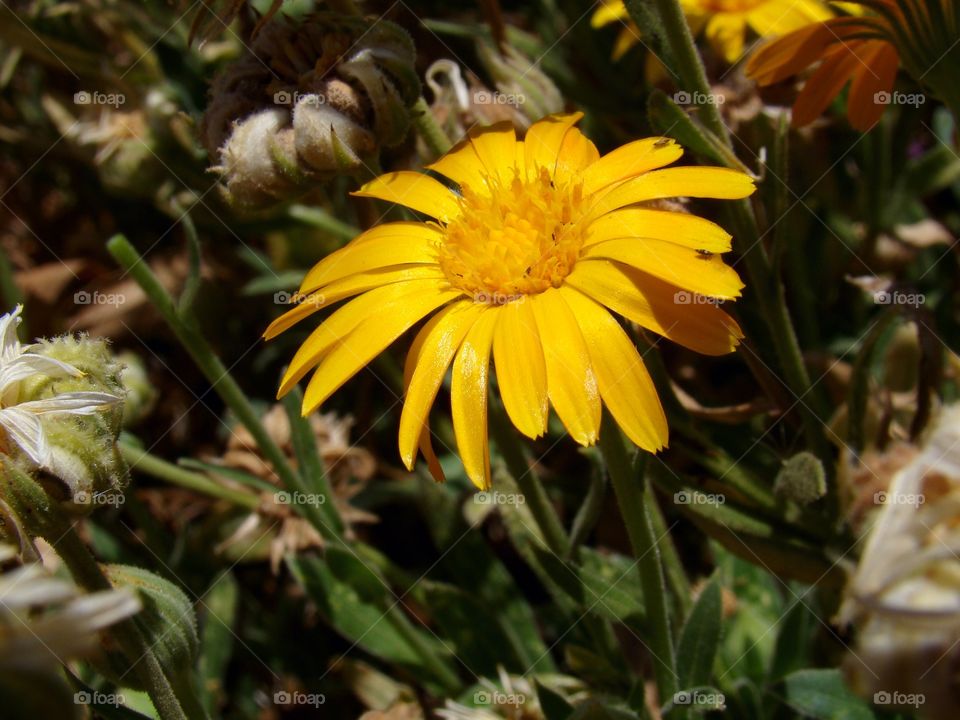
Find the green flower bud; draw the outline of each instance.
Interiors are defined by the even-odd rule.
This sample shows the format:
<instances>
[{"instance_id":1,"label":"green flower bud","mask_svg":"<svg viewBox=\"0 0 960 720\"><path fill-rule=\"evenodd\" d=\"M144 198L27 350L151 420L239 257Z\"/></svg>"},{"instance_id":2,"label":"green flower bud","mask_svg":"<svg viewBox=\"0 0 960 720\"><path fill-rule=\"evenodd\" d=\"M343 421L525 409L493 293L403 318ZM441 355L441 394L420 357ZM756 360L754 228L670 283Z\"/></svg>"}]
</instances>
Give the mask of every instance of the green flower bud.
<instances>
[{"instance_id":1,"label":"green flower bud","mask_svg":"<svg viewBox=\"0 0 960 720\"><path fill-rule=\"evenodd\" d=\"M120 379L125 397L123 413L123 427L129 427L137 423L149 414L156 402L158 395L157 389L151 382L147 374L146 367L142 359L133 352L126 351L117 355L117 360L122 366Z\"/></svg>"},{"instance_id":2,"label":"green flower bud","mask_svg":"<svg viewBox=\"0 0 960 720\"><path fill-rule=\"evenodd\" d=\"M414 68L415 49L408 35L398 26L382 19L374 21L324 12L312 14L297 22L285 17L267 22L258 33L248 53L215 78L201 129L207 149L219 163L212 169L221 175L227 201L241 207L260 208L291 198L338 175L355 173L384 146L394 146L406 137L410 124L410 108L419 96L419 81Z\"/></svg>"},{"instance_id":3,"label":"green flower bud","mask_svg":"<svg viewBox=\"0 0 960 720\"><path fill-rule=\"evenodd\" d=\"M161 666L175 673L186 673L192 668L199 648L199 638L194 607L187 595L175 584L147 570L132 566L115 564L104 566L103 570L113 587L119 590L126 588L136 591L143 608L134 619L146 637L148 646L152 647ZM97 663L97 668L106 676L125 686L137 687L136 673L129 672L129 664L123 654L109 646Z\"/></svg>"},{"instance_id":4,"label":"green flower bud","mask_svg":"<svg viewBox=\"0 0 960 720\"><path fill-rule=\"evenodd\" d=\"M807 505L826 495L826 476L822 462L810 452L803 451L786 460L775 478L774 491L777 496L795 502L800 505Z\"/></svg>"},{"instance_id":5,"label":"green flower bud","mask_svg":"<svg viewBox=\"0 0 960 720\"><path fill-rule=\"evenodd\" d=\"M32 348L32 353L72 368L74 372L60 375L37 373L21 382L18 391L17 403L56 402L66 397L94 398L98 405L95 409L43 413L38 415L50 459L43 468L60 482L65 490L63 497L74 509L87 510L99 505L117 505L123 502L122 492L128 479L128 467L117 450L116 441L122 424L124 389L120 378L122 366L113 356L105 341L82 337L66 336L52 340L42 340Z\"/></svg>"},{"instance_id":6,"label":"green flower bud","mask_svg":"<svg viewBox=\"0 0 960 720\"><path fill-rule=\"evenodd\" d=\"M478 57L494 82L498 93L486 93L485 102L505 104L513 106L531 123L545 116L562 111L564 103L562 95L550 78L540 69L539 65L509 46L502 53L488 41L478 41L477 46ZM478 96L483 97L481 93L475 93L475 103Z\"/></svg>"}]
</instances>

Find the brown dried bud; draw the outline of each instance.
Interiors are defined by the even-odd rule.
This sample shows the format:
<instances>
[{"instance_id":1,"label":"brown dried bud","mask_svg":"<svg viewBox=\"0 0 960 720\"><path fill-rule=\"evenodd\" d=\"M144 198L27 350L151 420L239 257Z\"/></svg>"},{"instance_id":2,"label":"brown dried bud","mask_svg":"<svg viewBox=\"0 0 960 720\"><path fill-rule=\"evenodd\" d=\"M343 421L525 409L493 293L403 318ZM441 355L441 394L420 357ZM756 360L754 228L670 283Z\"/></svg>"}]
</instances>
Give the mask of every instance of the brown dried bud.
<instances>
[{"instance_id":1,"label":"brown dried bud","mask_svg":"<svg viewBox=\"0 0 960 720\"><path fill-rule=\"evenodd\" d=\"M414 69L415 51L408 34L394 23L317 12L297 22L285 17L273 19L258 33L249 52L215 79L201 129L205 144L218 163L213 169L222 175L228 200L243 207L260 207L292 197L335 176L354 173L383 146L396 145L406 137L410 122L410 108L419 96L419 81Z\"/></svg>"}]
</instances>

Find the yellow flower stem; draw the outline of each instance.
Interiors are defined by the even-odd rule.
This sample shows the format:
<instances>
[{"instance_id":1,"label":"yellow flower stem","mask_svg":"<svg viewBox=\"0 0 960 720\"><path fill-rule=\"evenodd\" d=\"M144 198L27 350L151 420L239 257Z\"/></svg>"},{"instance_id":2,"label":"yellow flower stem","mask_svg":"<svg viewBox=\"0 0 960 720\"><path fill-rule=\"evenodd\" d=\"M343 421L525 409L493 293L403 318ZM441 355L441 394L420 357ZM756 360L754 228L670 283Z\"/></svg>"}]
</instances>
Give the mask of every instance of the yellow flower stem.
<instances>
[{"instance_id":1,"label":"yellow flower stem","mask_svg":"<svg viewBox=\"0 0 960 720\"><path fill-rule=\"evenodd\" d=\"M435 119L431 110L425 99L421 96L412 107L412 116L415 127L431 152L435 156L427 160L432 161L449 151L452 147L452 143L444 131Z\"/></svg>"},{"instance_id":2,"label":"yellow flower stem","mask_svg":"<svg viewBox=\"0 0 960 720\"><path fill-rule=\"evenodd\" d=\"M113 587L88 549L76 533L72 524L36 481L8 462L4 462L0 476L2 483L0 494L31 535L42 537L51 544L70 572L77 584L89 592L110 591ZM134 619L129 618L112 626L109 632L116 640L123 653L132 664L132 670L145 687L161 720L187 720L188 716L184 708L196 709L201 714L192 714L193 718L206 717L195 698L184 697L183 693L193 692L181 682L174 686L172 674L168 676Z\"/></svg>"},{"instance_id":3,"label":"yellow flower stem","mask_svg":"<svg viewBox=\"0 0 960 720\"><path fill-rule=\"evenodd\" d=\"M111 254L137 282L166 321L213 388L251 434L264 456L271 464L286 489L309 494L310 489L301 477L294 471L287 458L265 429L258 414L240 387L198 329L179 314L173 300L145 262L124 236L118 234L108 242L107 247ZM343 522L333 502L320 504L296 504L296 508L327 539L338 539L343 528ZM335 497L325 476L313 481L322 484L325 497Z\"/></svg>"},{"instance_id":4,"label":"yellow flower stem","mask_svg":"<svg viewBox=\"0 0 960 720\"><path fill-rule=\"evenodd\" d=\"M527 460L523 447L510 421L498 403L491 401L489 410L490 414L490 429L499 450L538 526L549 549L559 558L568 558L570 549L570 541L550 500L540 480Z\"/></svg>"},{"instance_id":5,"label":"yellow flower stem","mask_svg":"<svg viewBox=\"0 0 960 720\"><path fill-rule=\"evenodd\" d=\"M645 473L645 455L638 464L639 468L635 467L620 429L606 412L600 434L600 445L639 569L647 618L653 667L661 706L671 701L678 690L674 642L670 614L667 603L669 595L662 561L663 553L649 505L653 500ZM678 709L677 716L682 717Z\"/></svg>"},{"instance_id":6,"label":"yellow flower stem","mask_svg":"<svg viewBox=\"0 0 960 720\"><path fill-rule=\"evenodd\" d=\"M159 458L133 445L120 441L118 448L125 461L133 468L153 477L187 489L193 490L213 498L221 499L250 510L254 510L259 507L260 501L256 495L247 491L236 490L220 484L199 473L191 472Z\"/></svg>"}]
</instances>

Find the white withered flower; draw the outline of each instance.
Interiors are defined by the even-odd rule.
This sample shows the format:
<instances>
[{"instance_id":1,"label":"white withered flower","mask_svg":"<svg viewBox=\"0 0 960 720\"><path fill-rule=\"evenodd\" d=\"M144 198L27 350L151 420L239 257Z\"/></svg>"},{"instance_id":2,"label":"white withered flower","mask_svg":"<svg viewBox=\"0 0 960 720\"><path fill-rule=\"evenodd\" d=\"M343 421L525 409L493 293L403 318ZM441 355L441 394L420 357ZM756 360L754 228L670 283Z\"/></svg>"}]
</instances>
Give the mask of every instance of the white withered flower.
<instances>
[{"instance_id":1,"label":"white withered flower","mask_svg":"<svg viewBox=\"0 0 960 720\"><path fill-rule=\"evenodd\" d=\"M52 470L53 452L41 418L45 416L68 415L91 415L103 408L117 404L123 400L119 396L104 392L90 391L63 392L48 398L24 400L22 394L25 383L34 381L39 376L49 378L82 377L83 373L71 364L33 352L37 345L24 345L18 340L17 329L21 322L22 306L18 305L12 312L0 316L0 452L11 456L18 448L37 468Z\"/></svg>"}]
</instances>

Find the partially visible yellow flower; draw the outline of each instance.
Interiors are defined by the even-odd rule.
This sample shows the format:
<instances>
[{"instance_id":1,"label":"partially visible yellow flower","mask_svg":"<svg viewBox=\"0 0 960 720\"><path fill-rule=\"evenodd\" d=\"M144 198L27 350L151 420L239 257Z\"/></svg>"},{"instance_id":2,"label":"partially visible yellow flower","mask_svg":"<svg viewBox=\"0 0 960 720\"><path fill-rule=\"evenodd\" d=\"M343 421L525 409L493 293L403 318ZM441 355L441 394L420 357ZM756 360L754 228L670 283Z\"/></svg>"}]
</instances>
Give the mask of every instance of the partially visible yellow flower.
<instances>
[{"instance_id":1,"label":"partially visible yellow flower","mask_svg":"<svg viewBox=\"0 0 960 720\"><path fill-rule=\"evenodd\" d=\"M728 63L735 63L742 56L748 28L761 38L777 36L790 32L812 22L826 20L834 14L819 0L681 0L681 4L691 30L695 35L702 31L713 50ZM600 27L615 22L621 22L624 26L617 38L613 55L615 61L640 40L641 32L630 18L622 0L603 0L602 6L594 13L591 21L592 27Z\"/></svg>"},{"instance_id":2,"label":"partially visible yellow flower","mask_svg":"<svg viewBox=\"0 0 960 720\"><path fill-rule=\"evenodd\" d=\"M758 50L747 63L746 72L762 86L780 82L798 74L815 64L820 64L807 79L793 106L792 124L800 128L819 117L848 84L847 115L852 127L865 132L878 121L886 107L881 99L893 89L899 64L899 56L895 45L877 36L875 25L880 18L848 16L812 24L769 43Z\"/></svg>"},{"instance_id":3,"label":"partially visible yellow flower","mask_svg":"<svg viewBox=\"0 0 960 720\"><path fill-rule=\"evenodd\" d=\"M415 338L404 368L406 393L399 429L400 454L408 469L414 466L418 445L437 480L443 477L429 442L428 413L452 364L451 399L454 434L468 477L481 489L490 486L487 415L492 353L501 397L512 423L531 439L545 435L550 404L574 440L588 446L598 439L602 402L636 445L654 452L667 443L667 423L655 389L633 342L609 310L696 351L716 356L733 350L742 334L738 326L713 300L737 298L743 283L718 255L729 250L731 238L722 228L696 216L663 208L657 201L680 196L727 199L745 198L755 190L751 177L731 169L710 167L665 167L680 159L683 150L667 137L636 140L601 157L593 143L574 126L582 113L541 119L519 143L511 126L500 124L473 133L427 170L450 180L448 184L422 172L391 172L374 179L354 194L404 205L434 220L388 223L372 228L317 264L306 276L300 291L303 302L273 323L264 335L272 338L321 308L357 295L327 318L302 344L282 381L279 394L285 394L312 369L317 368L306 389L302 411L312 412L361 368L423 318L431 316Z\"/></svg>"}]
</instances>

